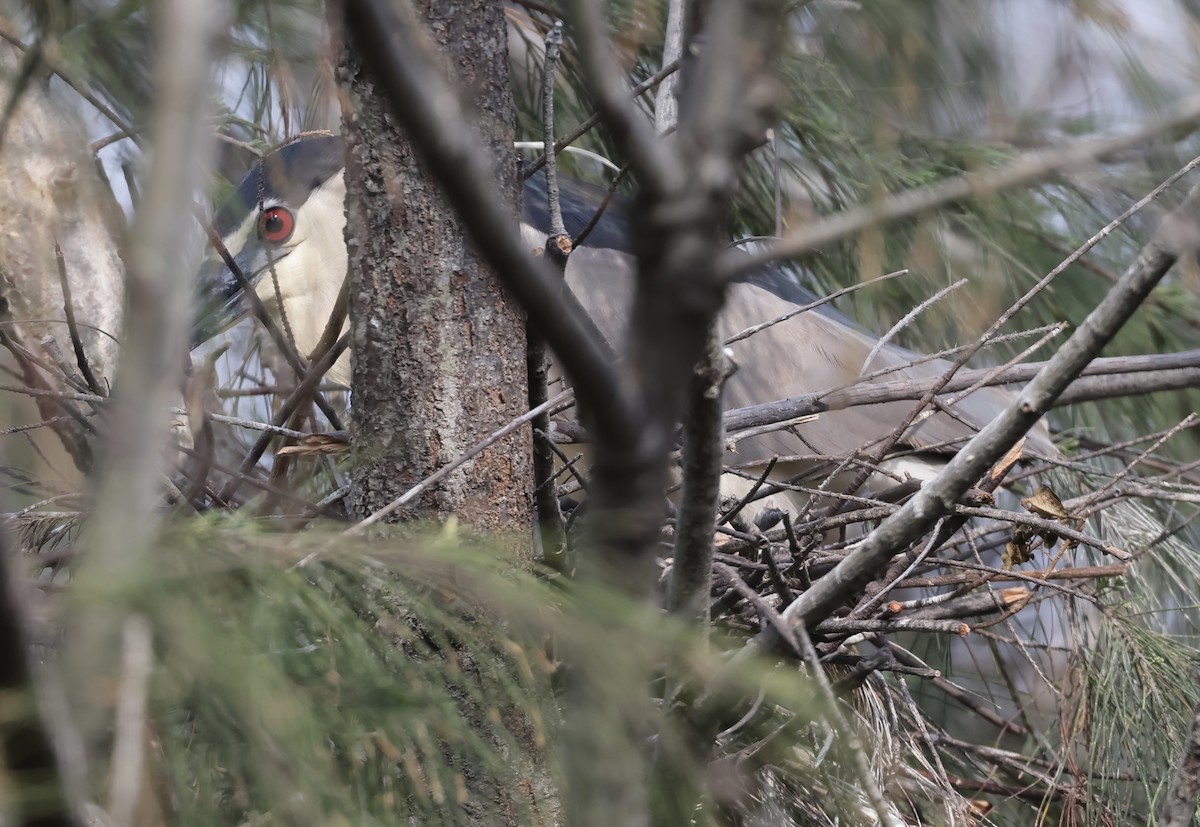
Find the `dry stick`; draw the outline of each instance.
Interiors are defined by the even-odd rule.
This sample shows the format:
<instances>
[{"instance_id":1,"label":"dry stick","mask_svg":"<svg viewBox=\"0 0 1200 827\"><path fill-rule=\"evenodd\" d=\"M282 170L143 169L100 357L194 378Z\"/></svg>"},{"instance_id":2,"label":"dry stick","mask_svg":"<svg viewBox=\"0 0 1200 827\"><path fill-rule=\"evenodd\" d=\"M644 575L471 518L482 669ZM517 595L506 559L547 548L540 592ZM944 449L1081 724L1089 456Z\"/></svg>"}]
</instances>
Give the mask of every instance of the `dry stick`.
<instances>
[{"instance_id":1,"label":"dry stick","mask_svg":"<svg viewBox=\"0 0 1200 827\"><path fill-rule=\"evenodd\" d=\"M274 417L272 424L278 427L283 426L300 407L310 401L316 388L322 380L324 375L349 345L350 332L346 332L311 368L304 379L284 402ZM220 499L228 503L256 465L275 435L269 431L265 431L252 448L239 467L238 473L221 492Z\"/></svg>"},{"instance_id":2,"label":"dry stick","mask_svg":"<svg viewBox=\"0 0 1200 827\"><path fill-rule=\"evenodd\" d=\"M1077 381L1055 402L1055 407L1109 399L1200 387L1200 369L1187 369L1157 371L1134 374L1091 376Z\"/></svg>"},{"instance_id":3,"label":"dry stick","mask_svg":"<svg viewBox=\"0 0 1200 827\"><path fill-rule=\"evenodd\" d=\"M772 607L759 595L757 591L746 583L733 567L721 562L713 562L712 571L727 582L732 589L753 607L763 626L773 626L780 635L792 645L794 654L800 657L801 651L791 629L776 610ZM712 588L707 583L705 588Z\"/></svg>"},{"instance_id":4,"label":"dry stick","mask_svg":"<svg viewBox=\"0 0 1200 827\"><path fill-rule=\"evenodd\" d=\"M958 393L943 403L946 408L952 408L964 399L987 384L993 377L999 375L1009 368L1021 363L1044 345L1067 329L1069 325L1064 321L1050 326L1046 333L1006 362L993 368L982 378L964 390Z\"/></svg>"},{"instance_id":5,"label":"dry stick","mask_svg":"<svg viewBox=\"0 0 1200 827\"><path fill-rule=\"evenodd\" d=\"M968 279L960 279L935 293L914 307L892 326L875 344L862 364L859 375L863 374L886 344L902 330L909 326L920 314L934 304L940 301L946 296L967 284Z\"/></svg>"},{"instance_id":6,"label":"dry stick","mask_svg":"<svg viewBox=\"0 0 1200 827\"><path fill-rule=\"evenodd\" d=\"M721 526L727 524L737 516L745 506L753 500L778 462L779 456L773 456L766 465L748 492L717 520L716 526Z\"/></svg>"},{"instance_id":7,"label":"dry stick","mask_svg":"<svg viewBox=\"0 0 1200 827\"><path fill-rule=\"evenodd\" d=\"M217 396L222 399L262 396L272 396L290 392L295 388L276 385L261 385L256 387L240 388L223 388L216 391ZM318 387L317 390L323 393L348 390L343 386L330 383Z\"/></svg>"},{"instance_id":8,"label":"dry stick","mask_svg":"<svg viewBox=\"0 0 1200 827\"><path fill-rule=\"evenodd\" d=\"M543 560L557 568L564 564L565 540L564 519L558 500L557 487L553 484L555 447L549 439L550 414L547 408L532 421L532 434L535 508L538 521ZM547 199L551 225L544 249L544 256L554 264L563 280L572 244L563 221L558 187L556 153L549 152L546 167ZM556 20L546 36L542 94L543 141L546 147L554 147L554 98L556 70L562 41L562 20ZM528 402L529 409L539 409L549 396L546 342L531 321L526 321Z\"/></svg>"},{"instance_id":9,"label":"dry stick","mask_svg":"<svg viewBox=\"0 0 1200 827\"><path fill-rule=\"evenodd\" d=\"M360 534L368 527L378 522L403 507L454 471L503 438L569 398L571 391L564 391L542 404L508 423L466 451L454 460L419 482L395 500L348 529L343 533L351 536Z\"/></svg>"},{"instance_id":10,"label":"dry stick","mask_svg":"<svg viewBox=\"0 0 1200 827\"><path fill-rule=\"evenodd\" d=\"M621 71L606 40L602 3L592 0L573 2L576 41L582 66L607 127L643 185L644 229L656 242L639 248L639 274L629 329L627 371L646 411L638 449L602 444L597 459L598 502L621 526L617 531L594 523L598 542L620 553L597 563L605 576L637 593L646 592L659 520L654 494L663 490L662 462L670 450L676 423L689 396L689 372L704 351L715 352L711 326L725 296L713 265L720 248L713 243L735 178L735 165L764 116L768 97L747 96L745 90L765 81L765 69L780 29L767 4L729 3L708 5L702 55L688 63L688 105L682 110L675 143L663 142L628 99L620 85ZM646 706L649 698L629 699L608 678L601 664L611 663L613 669L630 662L618 652L582 665L570 696L573 707L567 765L579 773L583 783L568 786L567 819L582 826L645 821L648 808L653 824L676 824L691 817L698 798L697 777L658 759L650 769L651 794L647 796L640 739L629 709ZM594 750L620 743L623 755L602 773L595 773ZM713 745L706 734L687 727L683 734L691 740L693 760L703 760ZM715 502L706 516L710 542ZM637 665L637 681L646 679L645 665Z\"/></svg>"},{"instance_id":11,"label":"dry stick","mask_svg":"<svg viewBox=\"0 0 1200 827\"><path fill-rule=\"evenodd\" d=\"M312 507L314 503L295 492L279 488L270 482L242 472L214 460L210 462L211 470L234 477L240 477L243 483L271 495L288 500L303 506ZM206 459L193 449L177 444L175 448L188 456L202 461ZM208 489L217 504L227 508L232 502L221 499L219 493Z\"/></svg>"},{"instance_id":12,"label":"dry stick","mask_svg":"<svg viewBox=\"0 0 1200 827\"><path fill-rule=\"evenodd\" d=\"M552 436L545 432L535 432L535 436L545 440L551 451L557 458L562 465L561 469L553 474L552 478L545 481L548 486L556 477L567 475L572 476L581 490L587 492L587 482L574 466L584 457L583 453L577 453L574 458L568 458L566 454L554 444Z\"/></svg>"},{"instance_id":13,"label":"dry stick","mask_svg":"<svg viewBox=\"0 0 1200 827\"><path fill-rule=\"evenodd\" d=\"M1023 605L1032 595L1031 591L1023 587L1011 587L997 591L987 590L936 605L929 605L907 615L902 619L915 620L958 619L1008 611L1017 605Z\"/></svg>"},{"instance_id":14,"label":"dry stick","mask_svg":"<svg viewBox=\"0 0 1200 827\"><path fill-rule=\"evenodd\" d=\"M572 243L576 248L584 246L587 239L605 214L619 187L630 170L630 166L626 164L618 170L609 183L607 191L588 222L581 230Z\"/></svg>"},{"instance_id":15,"label":"dry stick","mask_svg":"<svg viewBox=\"0 0 1200 827\"><path fill-rule=\"evenodd\" d=\"M1111 478L1099 489L1078 500L1073 500L1068 502L1073 514L1082 511L1099 501L1110 491L1133 472L1135 468L1151 454L1180 432L1195 425L1200 419L1196 412L1191 412L1183 420L1163 434L1135 458L1127 463L1124 468Z\"/></svg>"},{"instance_id":16,"label":"dry stick","mask_svg":"<svg viewBox=\"0 0 1200 827\"><path fill-rule=\"evenodd\" d=\"M1122 563L1104 566L1086 566L1055 570L1043 573L1035 580L1092 579L1124 577L1128 572L1129 566ZM921 589L968 584L982 585L984 581L973 575L959 575L948 574L934 576L912 578L897 584L897 589ZM988 578L989 581L1001 581L1019 579L1013 576L1013 572L1001 572ZM907 601L899 604L905 608L916 608L920 605L919 601Z\"/></svg>"},{"instance_id":17,"label":"dry stick","mask_svg":"<svg viewBox=\"0 0 1200 827\"><path fill-rule=\"evenodd\" d=\"M865 603L857 607L854 613L856 617L866 617L874 606L878 605L895 586L906 577L913 573L916 569L934 549L942 527L944 523L944 517L936 522L927 543L920 553L915 556L905 569L893 578Z\"/></svg>"},{"instance_id":18,"label":"dry stick","mask_svg":"<svg viewBox=\"0 0 1200 827\"><path fill-rule=\"evenodd\" d=\"M807 311L820 307L844 295L908 274L909 269L902 269L873 278L830 293L812 302L808 303L768 321L750 326L732 335L725 339L725 344L729 345L749 337L763 330L788 320ZM886 369L890 371L895 369Z\"/></svg>"},{"instance_id":19,"label":"dry stick","mask_svg":"<svg viewBox=\"0 0 1200 827\"><path fill-rule=\"evenodd\" d=\"M990 575L987 580L1004 579L1030 583L1040 588L1050 590L1091 603L1098 606L1102 605L1100 600L1077 589L1052 582L1052 578L1043 577L1039 574L1029 574L1017 571L1008 571L992 566L966 561L939 558L939 559L927 561L926 565L932 567L940 567L961 569Z\"/></svg>"},{"instance_id":20,"label":"dry stick","mask_svg":"<svg viewBox=\"0 0 1200 827\"><path fill-rule=\"evenodd\" d=\"M543 139L546 146L554 147L554 98L556 69L563 37L563 24L561 20L556 20L545 38L545 53L543 73L542 100ZM567 236L560 205L557 172L556 153L551 152L546 155L546 176L548 208L550 221L550 236L562 238Z\"/></svg>"},{"instance_id":21,"label":"dry stick","mask_svg":"<svg viewBox=\"0 0 1200 827\"><path fill-rule=\"evenodd\" d=\"M683 192L688 186L688 172L681 158L660 142L654 128L634 105L621 80L625 74L603 35L609 30L600 3L577 0L571 6L578 55L586 78L590 82L598 113L617 143L625 152L646 188L657 197Z\"/></svg>"},{"instance_id":22,"label":"dry stick","mask_svg":"<svg viewBox=\"0 0 1200 827\"><path fill-rule=\"evenodd\" d=\"M683 616L707 619L712 566L713 538L720 498L720 484L724 452L724 437L721 399L723 383L729 374L728 361L723 355L715 323L710 328L704 354L693 370L688 406L683 425L682 467L683 483L678 511L672 566L667 600L668 610Z\"/></svg>"},{"instance_id":23,"label":"dry stick","mask_svg":"<svg viewBox=\"0 0 1200 827\"><path fill-rule=\"evenodd\" d=\"M212 421L230 425L250 430L265 432L298 440L310 435L306 432L262 422L227 415L215 414L208 415ZM182 408L174 408L173 413L187 414L186 410Z\"/></svg>"},{"instance_id":24,"label":"dry stick","mask_svg":"<svg viewBox=\"0 0 1200 827\"><path fill-rule=\"evenodd\" d=\"M599 113L593 113L571 131L553 144L555 156L560 153L593 128L600 122L601 117ZM633 88L630 92L631 97L635 99L656 86L677 71L679 67L679 61L675 60L665 65L657 72ZM538 172L547 162L547 155L544 154L522 168L521 175L522 180L526 180Z\"/></svg>"},{"instance_id":25,"label":"dry stick","mask_svg":"<svg viewBox=\"0 0 1200 827\"><path fill-rule=\"evenodd\" d=\"M272 426L276 428L283 427L297 411L314 398L324 401L316 391L326 374L348 346L350 333L341 334L348 307L349 284L347 279L341 287L321 336L313 352L322 355L302 374L303 378L273 417ZM239 473L222 490L220 499L228 503L238 491L242 482L256 465L270 444L273 435L272 431L264 431L243 460ZM335 415L330 422L337 431L342 429Z\"/></svg>"},{"instance_id":26,"label":"dry stick","mask_svg":"<svg viewBox=\"0 0 1200 827\"><path fill-rule=\"evenodd\" d=\"M78 367L88 387L93 393L103 396L104 392L91 369L90 363L81 339L76 321L64 254L56 240L55 245L55 254L64 302L64 312L69 334L75 354Z\"/></svg>"},{"instance_id":27,"label":"dry stick","mask_svg":"<svg viewBox=\"0 0 1200 827\"><path fill-rule=\"evenodd\" d=\"M1111 339L1180 256L1200 248L1200 190L1192 190L1182 205L1165 218L1160 228L1115 286L1019 396L965 445L933 480L924 485L899 511L889 517L848 556L787 609L785 614L792 623L810 625L823 619L885 567L894 554L918 539L934 521L948 513L972 484L981 477L988 467L1025 433ZM775 643L765 631L757 643L770 646Z\"/></svg>"},{"instance_id":28,"label":"dry stick","mask_svg":"<svg viewBox=\"0 0 1200 827\"><path fill-rule=\"evenodd\" d=\"M967 389L985 380L985 386L1027 382L1034 378L1052 362L1046 361L1012 366L999 373L990 368L959 371L953 380L942 384L941 379L923 380L903 380L855 385L829 391L821 391L727 411L725 415L726 426L733 436L745 429L762 427L790 419L865 405L922 398L935 388L941 393L951 393ZM1158 379L1145 387L1177 387L1195 377L1195 371L1200 368L1200 349L1168 354L1097 358L1079 376L1096 378L1116 375L1122 382L1135 382L1137 374L1153 374ZM1103 383L1079 381L1072 384L1069 398L1078 402L1094 397L1104 390Z\"/></svg>"},{"instance_id":29,"label":"dry stick","mask_svg":"<svg viewBox=\"0 0 1200 827\"><path fill-rule=\"evenodd\" d=\"M923 354L907 362L892 366L884 367L858 377L855 384L872 381L880 377L941 359L946 359L961 353L973 345L969 344L945 349L927 354ZM1069 329L1069 324L1062 322L1058 322L998 336L989 340L986 346L991 346L1043 335L1057 329Z\"/></svg>"},{"instance_id":30,"label":"dry stick","mask_svg":"<svg viewBox=\"0 0 1200 827\"><path fill-rule=\"evenodd\" d=\"M188 218L185 211L191 193L199 183L198 160L204 154L211 60L221 22L217 5L177 0L157 2L156 89L152 130L154 150L146 178L144 199L131 227L126 284L129 311L126 317L125 343L115 377L105 465L97 476L95 505L80 543L87 548L86 561L73 582L79 589L98 596L76 618L65 636L64 671L79 679L80 686L113 685L120 635L132 603L153 574L152 555L164 515L161 508L168 436L167 407L178 392L182 371L189 289L180 239L186 236ZM97 737L106 716L95 709L84 741ZM92 697L86 700L106 706L112 699Z\"/></svg>"},{"instance_id":31,"label":"dry stick","mask_svg":"<svg viewBox=\"0 0 1200 827\"><path fill-rule=\"evenodd\" d=\"M54 430L80 468L87 470L92 465L93 447L86 438L86 434L95 435L96 429L83 413L74 406L67 404L67 400L86 401L90 403L103 402L107 398L94 395L54 389L49 386L49 381L38 371L38 367L53 376L55 372L12 335L0 333L0 341L13 355L22 371L25 384L20 386L0 385L0 389L32 397L38 400L39 412L46 421L59 419L49 414L49 405L43 405L41 400L53 400L55 408L62 411L67 417L62 426L54 426ZM68 420L77 424L81 430L69 426ZM69 377L64 378L70 383Z\"/></svg>"},{"instance_id":32,"label":"dry stick","mask_svg":"<svg viewBox=\"0 0 1200 827\"><path fill-rule=\"evenodd\" d=\"M64 401L68 397L51 388L49 382L35 367L40 367L50 376L56 376L56 371L32 353L18 338L22 328L14 326L11 332L7 331L0 332L0 343L10 351L16 360L29 395L37 399L37 407L44 421L56 423L50 426L62 443L79 469L89 471L94 463L94 448L87 436L98 432L82 411ZM58 364L57 372L68 385L78 388L81 384L64 364ZM48 354L57 355L59 362L63 361L52 338L48 336L42 340L42 347ZM50 403L44 400L54 400L54 407L66 414L66 420L50 414ZM4 387L19 393L27 393L20 388ZM60 275L63 267L60 259Z\"/></svg>"},{"instance_id":33,"label":"dry stick","mask_svg":"<svg viewBox=\"0 0 1200 827\"><path fill-rule=\"evenodd\" d=\"M846 636L869 633L874 634L887 634L914 631L930 632L965 637L973 630L968 624L952 619L948 620L930 617L909 617L886 619L868 619L846 618L825 619L813 629L818 634L828 636ZM989 606L981 604L972 607L973 611L963 615L990 613L1002 609L993 603Z\"/></svg>"},{"instance_id":34,"label":"dry stick","mask_svg":"<svg viewBox=\"0 0 1200 827\"><path fill-rule=\"evenodd\" d=\"M1127 551L1107 544L1098 539L1054 521L1041 518L1028 514L991 508L955 505L951 510L955 513L965 516L986 518L1031 527L1040 532L1050 533L1075 543L1097 549L1123 562L1127 562L1132 557Z\"/></svg>"},{"instance_id":35,"label":"dry stick","mask_svg":"<svg viewBox=\"0 0 1200 827\"><path fill-rule=\"evenodd\" d=\"M715 321L707 331L703 352L693 368L684 417L681 465L683 480L677 514L672 563L667 600L668 611L706 626L708 622L713 561L713 534L716 526L715 516L719 506L721 469L724 451L724 436L721 398L724 382L729 373ZM664 38L662 64L679 63L685 50L685 31L695 23L686 19L694 13L686 0L670 0ZM671 74L660 87L655 100L654 129L662 137L674 132L679 125L679 107L676 92L679 76Z\"/></svg>"}]
</instances>

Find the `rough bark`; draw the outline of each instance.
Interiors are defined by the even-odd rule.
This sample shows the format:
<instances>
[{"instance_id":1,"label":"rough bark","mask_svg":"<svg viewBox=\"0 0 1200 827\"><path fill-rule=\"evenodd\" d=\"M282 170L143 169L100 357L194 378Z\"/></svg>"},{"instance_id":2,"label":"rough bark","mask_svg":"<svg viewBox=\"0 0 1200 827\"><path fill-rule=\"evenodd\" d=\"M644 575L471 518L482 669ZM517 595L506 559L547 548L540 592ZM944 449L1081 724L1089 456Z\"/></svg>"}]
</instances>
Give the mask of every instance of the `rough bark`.
<instances>
[{"instance_id":1,"label":"rough bark","mask_svg":"<svg viewBox=\"0 0 1200 827\"><path fill-rule=\"evenodd\" d=\"M375 511L523 411L527 399L523 316L469 244L455 214L446 203L436 181L418 161L373 82L353 54L344 51L339 70L343 87L347 145L347 212L355 426L354 509L360 517ZM502 5L484 0L423 0L414 4L441 53L442 67L458 89L468 90L480 133L495 159L496 187L515 206L518 192L513 144L515 115L508 79L506 33ZM520 431L492 447L398 516L456 517L476 529L526 528L532 520L528 432Z\"/></svg>"},{"instance_id":2,"label":"rough bark","mask_svg":"<svg viewBox=\"0 0 1200 827\"><path fill-rule=\"evenodd\" d=\"M472 247L458 217L390 113L386 98L352 49L346 49L340 62L347 155L347 244L349 261L354 437L353 507L358 518L368 517L528 409L525 318ZM502 4L486 0L418 0L410 5L431 36L430 51L450 82L467 97L476 115L475 126L494 162L494 187L512 206L512 233L516 236L517 169L514 151L515 113L508 76L507 37ZM503 529L527 549L534 514L529 429L524 427L496 443L388 519L454 516L475 530ZM549 771L540 761L536 732L524 710L501 708L502 723L521 747L508 757L523 782L508 788L481 767L461 767L468 794L463 823L477 825L560 824L561 808ZM493 723L482 719L470 722L482 737L503 752L507 745L493 737ZM361 4L346 3L346 14L362 14Z\"/></svg>"}]
</instances>

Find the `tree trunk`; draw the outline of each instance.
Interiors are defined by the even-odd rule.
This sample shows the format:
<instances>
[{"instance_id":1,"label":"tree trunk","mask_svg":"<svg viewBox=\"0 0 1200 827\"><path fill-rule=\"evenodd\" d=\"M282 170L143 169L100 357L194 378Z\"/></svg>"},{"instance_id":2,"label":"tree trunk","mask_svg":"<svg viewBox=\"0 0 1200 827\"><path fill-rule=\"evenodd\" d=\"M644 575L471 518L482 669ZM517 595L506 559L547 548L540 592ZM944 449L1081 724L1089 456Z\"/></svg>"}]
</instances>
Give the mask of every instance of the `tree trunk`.
<instances>
[{"instance_id":1,"label":"tree trunk","mask_svg":"<svg viewBox=\"0 0 1200 827\"><path fill-rule=\"evenodd\" d=\"M353 507L360 518L375 511L521 413L526 403L525 330L521 313L467 242L459 221L389 115L386 103L349 49L340 61L347 143L347 243L349 258L353 407L356 428ZM496 159L496 186L515 206L518 192L514 149L515 113L508 78L506 31L502 4L487 0L418 0L414 5L425 21L453 84L472 94L481 136ZM531 522L529 434L522 429L481 454L398 516L456 517L475 529L527 529Z\"/></svg>"}]
</instances>

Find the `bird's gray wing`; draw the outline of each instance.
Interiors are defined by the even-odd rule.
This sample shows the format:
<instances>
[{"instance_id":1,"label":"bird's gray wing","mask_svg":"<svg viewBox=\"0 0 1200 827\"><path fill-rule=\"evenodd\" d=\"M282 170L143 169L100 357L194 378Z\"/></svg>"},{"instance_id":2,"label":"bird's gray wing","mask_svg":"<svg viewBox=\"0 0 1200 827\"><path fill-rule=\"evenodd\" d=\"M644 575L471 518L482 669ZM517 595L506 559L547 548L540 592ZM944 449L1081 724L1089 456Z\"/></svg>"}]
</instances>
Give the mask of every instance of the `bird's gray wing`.
<instances>
[{"instance_id":1,"label":"bird's gray wing","mask_svg":"<svg viewBox=\"0 0 1200 827\"><path fill-rule=\"evenodd\" d=\"M768 328L731 345L738 368L725 387L725 407L733 408L847 386L855 382L877 339L836 314L810 311ZM840 455L887 436L907 415L914 403L895 402L828 412L805 424L743 440L729 459L734 464L758 464L774 456ZM572 254L567 271L567 283L610 342L624 342L633 285L632 259L611 250L590 250L585 247ZM912 448L929 448L936 453L949 453L971 436L1012 400L1010 392L989 387L975 392L954 406L959 419L938 411L908 430L900 444ZM718 326L724 339L751 326L775 319L796 308L798 304L756 283L732 284ZM886 379L930 379L942 375L951 365L943 359L901 368ZM916 352L886 344L874 358L869 370L905 365L918 357ZM1033 455L1050 457L1058 455L1043 424L1031 433L1026 449Z\"/></svg>"}]
</instances>

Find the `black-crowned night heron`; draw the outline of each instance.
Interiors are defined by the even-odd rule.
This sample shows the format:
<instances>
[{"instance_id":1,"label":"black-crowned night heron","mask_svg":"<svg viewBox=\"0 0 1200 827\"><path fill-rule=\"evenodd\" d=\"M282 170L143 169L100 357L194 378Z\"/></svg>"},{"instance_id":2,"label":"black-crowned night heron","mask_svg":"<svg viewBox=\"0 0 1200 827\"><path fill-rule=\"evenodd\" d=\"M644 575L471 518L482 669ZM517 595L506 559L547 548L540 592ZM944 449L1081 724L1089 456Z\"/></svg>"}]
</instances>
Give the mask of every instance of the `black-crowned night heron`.
<instances>
[{"instance_id":1,"label":"black-crowned night heron","mask_svg":"<svg viewBox=\"0 0 1200 827\"><path fill-rule=\"evenodd\" d=\"M265 157L246 174L232 198L217 214L216 228L230 254L268 307L278 313L277 292L299 351L307 355L320 339L345 276L343 146L339 137L319 136L293 141ZM738 368L726 385L725 405L733 408L852 384L863 372L898 367L888 378L928 379L942 375L950 365L941 359L908 366L919 354L888 344L877 350L869 365L863 364L879 341L827 306L772 326L731 345ZM785 479L810 466L813 456L842 456L889 434L911 409L911 402L893 402L827 413L809 421L741 441L728 463L751 471L778 455L772 478ZM627 251L630 229L621 204L614 204L569 261L566 282L612 344L623 342L633 279L632 260ZM757 272L731 288L718 324L724 337L781 316L815 298L784 272ZM898 447L950 454L1012 399L1006 391L986 387L953 404L953 416L939 409L907 430ZM194 338L198 342L221 332L244 313L240 283L215 255L205 266L200 276L203 310ZM525 184L521 232L532 250L542 248L549 225L543 179L533 178ZM572 181L560 181L566 231L576 236L591 218L603 193ZM1043 424L1031 431L1024 450L1032 456L1053 457L1058 454ZM919 477L929 473L929 462L894 463L893 472ZM333 382L349 383L348 359L341 360L329 374Z\"/></svg>"}]
</instances>

